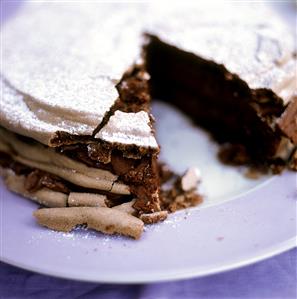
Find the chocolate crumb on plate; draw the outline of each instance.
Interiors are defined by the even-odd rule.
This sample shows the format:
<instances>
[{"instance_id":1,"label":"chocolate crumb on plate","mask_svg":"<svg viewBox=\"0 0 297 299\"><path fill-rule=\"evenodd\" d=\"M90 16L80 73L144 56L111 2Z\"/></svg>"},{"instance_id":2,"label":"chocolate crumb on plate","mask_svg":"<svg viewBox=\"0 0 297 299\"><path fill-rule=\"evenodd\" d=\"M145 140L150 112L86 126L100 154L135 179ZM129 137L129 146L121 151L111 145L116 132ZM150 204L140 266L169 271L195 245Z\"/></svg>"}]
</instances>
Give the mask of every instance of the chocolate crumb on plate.
<instances>
[{"instance_id":1,"label":"chocolate crumb on plate","mask_svg":"<svg viewBox=\"0 0 297 299\"><path fill-rule=\"evenodd\" d=\"M199 187L199 183L201 179L200 175L200 171L195 167L191 167L186 171L184 175L180 177L178 175L173 183L171 188L164 190L161 189L161 206L162 210L166 210L171 213L176 211L182 209L193 207L203 202L203 196L199 194L198 187Z\"/></svg>"}]
</instances>

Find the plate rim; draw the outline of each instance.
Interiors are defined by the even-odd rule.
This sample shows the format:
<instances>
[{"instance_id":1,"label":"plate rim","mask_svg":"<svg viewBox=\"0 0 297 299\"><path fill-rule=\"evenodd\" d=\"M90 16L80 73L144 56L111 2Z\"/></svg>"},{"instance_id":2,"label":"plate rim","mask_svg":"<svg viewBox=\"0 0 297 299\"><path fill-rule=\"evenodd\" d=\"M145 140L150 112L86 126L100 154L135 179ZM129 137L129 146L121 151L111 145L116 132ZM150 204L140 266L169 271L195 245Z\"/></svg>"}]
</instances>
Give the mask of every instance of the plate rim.
<instances>
[{"instance_id":1,"label":"plate rim","mask_svg":"<svg viewBox=\"0 0 297 299\"><path fill-rule=\"evenodd\" d=\"M28 261L19 259L14 259L3 254L3 244L0 248L0 261L23 269L55 277L79 281L98 283L119 284L133 284L150 283L174 281L207 276L233 270L256 263L287 251L293 248L297 247L297 232L294 233L273 244L263 247L258 250L254 250L243 256L239 256L229 260L222 260L216 264L211 264L207 267L200 267L197 264L184 267L179 269L177 267L174 271L165 269L160 270L151 270L147 272L139 270L135 271L132 275L123 275L123 273L107 273L103 271L94 272L94 268L89 271L69 271L69 267L42 267L42 264L32 264ZM262 189L270 188L274 185L282 184L284 187L284 181L297 180L297 173L286 171L278 176L274 176L273 179L268 179L268 184L265 182L258 187L254 188L250 191L246 192L228 200L209 207L210 209L221 206L236 204L237 200L243 200L245 203L253 194L258 192ZM3 219L2 215L3 209L3 199L0 199L0 207L1 213L0 222L2 223ZM3 239L3 227L1 224L0 231L0 239ZM4 186L0 188L0 195L2 195L3 191L7 191ZM294 187L294 199L297 194ZM187 212L185 210L178 213ZM296 206L297 202L293 204Z\"/></svg>"},{"instance_id":2,"label":"plate rim","mask_svg":"<svg viewBox=\"0 0 297 299\"><path fill-rule=\"evenodd\" d=\"M234 270L260 262L286 252L297 247L297 236L294 237L276 245L260 254L251 257L241 261L236 261L232 263L229 263L214 267L209 270L202 270L188 269L180 271L156 275L148 274L150 275L137 274L134 279L126 279L121 275L115 278L100 278L99 276L95 278L88 275L83 274L83 276L77 275L74 272L70 273L66 276L63 272L48 270L28 265L24 263L15 262L5 258L1 254L0 261L5 263L25 270L30 271L44 275L49 275L53 277L83 282L101 283L112 284L136 284L151 283L175 281L209 276Z\"/></svg>"}]
</instances>

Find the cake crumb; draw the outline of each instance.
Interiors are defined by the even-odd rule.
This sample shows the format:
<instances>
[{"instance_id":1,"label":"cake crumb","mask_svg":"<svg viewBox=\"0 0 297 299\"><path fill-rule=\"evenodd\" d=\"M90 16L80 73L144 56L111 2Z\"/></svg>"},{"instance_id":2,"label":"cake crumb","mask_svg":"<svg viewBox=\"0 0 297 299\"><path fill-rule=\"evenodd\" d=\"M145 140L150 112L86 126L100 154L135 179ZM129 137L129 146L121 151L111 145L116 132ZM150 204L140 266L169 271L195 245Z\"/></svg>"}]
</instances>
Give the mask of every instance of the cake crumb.
<instances>
[{"instance_id":1,"label":"cake crumb","mask_svg":"<svg viewBox=\"0 0 297 299\"><path fill-rule=\"evenodd\" d=\"M167 210L170 214L178 210L184 209L196 206L203 202L203 198L198 192L198 185L201 176L200 171L196 168L192 167L187 170L183 176L174 175L176 178L172 184L171 188L164 190L164 188L161 189L161 197L160 201L162 210Z\"/></svg>"},{"instance_id":2,"label":"cake crumb","mask_svg":"<svg viewBox=\"0 0 297 299\"><path fill-rule=\"evenodd\" d=\"M189 191L195 189L196 189L198 183L200 182L201 178L201 173L199 169L195 167L190 167L192 168L189 168L181 179L181 188L185 191Z\"/></svg>"},{"instance_id":3,"label":"cake crumb","mask_svg":"<svg viewBox=\"0 0 297 299\"><path fill-rule=\"evenodd\" d=\"M168 212L166 211L158 211L160 212L156 212L148 214L142 214L140 215L140 219L146 224L151 224L163 221L167 218Z\"/></svg>"},{"instance_id":4,"label":"cake crumb","mask_svg":"<svg viewBox=\"0 0 297 299\"><path fill-rule=\"evenodd\" d=\"M239 144L225 144L220 147L218 154L219 159L223 164L236 166L245 165L249 164L251 161L246 149L243 145Z\"/></svg>"},{"instance_id":5,"label":"cake crumb","mask_svg":"<svg viewBox=\"0 0 297 299\"><path fill-rule=\"evenodd\" d=\"M289 168L292 170L297 171L297 149L296 149L291 158L289 164Z\"/></svg>"},{"instance_id":6,"label":"cake crumb","mask_svg":"<svg viewBox=\"0 0 297 299\"><path fill-rule=\"evenodd\" d=\"M164 163L160 163L159 166L159 175L161 183L162 184L166 183L167 182L175 176L174 172L172 171L168 165Z\"/></svg>"},{"instance_id":7,"label":"cake crumb","mask_svg":"<svg viewBox=\"0 0 297 299\"><path fill-rule=\"evenodd\" d=\"M255 180L260 178L263 173L259 172L257 169L253 168L251 168L247 169L247 170L244 175L246 175L244 176L250 179L254 179Z\"/></svg>"}]
</instances>

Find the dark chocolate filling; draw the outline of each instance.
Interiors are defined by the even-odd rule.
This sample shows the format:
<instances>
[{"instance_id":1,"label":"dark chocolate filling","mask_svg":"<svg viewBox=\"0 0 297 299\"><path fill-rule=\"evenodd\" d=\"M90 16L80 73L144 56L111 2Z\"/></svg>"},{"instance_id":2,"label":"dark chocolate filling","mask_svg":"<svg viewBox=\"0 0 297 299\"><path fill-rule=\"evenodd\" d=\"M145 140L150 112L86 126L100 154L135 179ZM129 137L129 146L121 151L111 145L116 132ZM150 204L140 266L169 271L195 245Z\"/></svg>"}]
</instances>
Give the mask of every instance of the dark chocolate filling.
<instances>
[{"instance_id":1,"label":"dark chocolate filling","mask_svg":"<svg viewBox=\"0 0 297 299\"><path fill-rule=\"evenodd\" d=\"M154 36L150 36L150 41L145 48L146 58L146 66L151 78L150 82L152 97L166 101L176 106L188 114L196 123L209 131L218 142L243 145L252 161L266 160L274 156L282 135L273 126L275 119L281 115L285 108L281 99L276 96L272 91L264 89L252 90L238 76L227 71L225 67L208 60L203 59L195 55L164 43Z\"/></svg>"}]
</instances>

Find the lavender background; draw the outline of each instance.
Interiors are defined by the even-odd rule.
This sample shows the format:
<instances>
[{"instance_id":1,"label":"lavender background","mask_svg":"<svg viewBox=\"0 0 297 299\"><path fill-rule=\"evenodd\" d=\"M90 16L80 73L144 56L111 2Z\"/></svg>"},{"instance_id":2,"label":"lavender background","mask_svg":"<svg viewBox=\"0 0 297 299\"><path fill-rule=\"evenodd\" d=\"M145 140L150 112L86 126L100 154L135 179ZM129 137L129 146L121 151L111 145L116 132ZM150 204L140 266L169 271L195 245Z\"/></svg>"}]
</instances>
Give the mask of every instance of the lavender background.
<instances>
[{"instance_id":1,"label":"lavender background","mask_svg":"<svg viewBox=\"0 0 297 299\"><path fill-rule=\"evenodd\" d=\"M296 266L297 250L294 249L276 257L245 268L207 277L175 282L134 285L97 284L80 282L55 278L37 274L10 266L6 264L0 263L0 298L15 298L46 299L61 298L66 299L70 298L99 299L101 298L108 299L174 299L182 298L183 299L206 299L210 298L217 299L223 298L262 299L292 299L297 298L296 283Z\"/></svg>"},{"instance_id":2,"label":"lavender background","mask_svg":"<svg viewBox=\"0 0 297 299\"><path fill-rule=\"evenodd\" d=\"M99 298L115 299L119 298L162 299L171 298L169 299L182 298L186 299L199 298L249 298L253 299L262 298L273 299L280 298L284 299L291 298L297 298L297 292L296 288L297 278L297 250L294 249L286 253L260 263L237 270L207 277L176 282L153 284L131 285L115 285L86 283L55 278L34 273L13 267L0 262L0 298L65 298ZM1 1L1 21L3 21L13 13L19 5L19 1Z\"/></svg>"}]
</instances>

